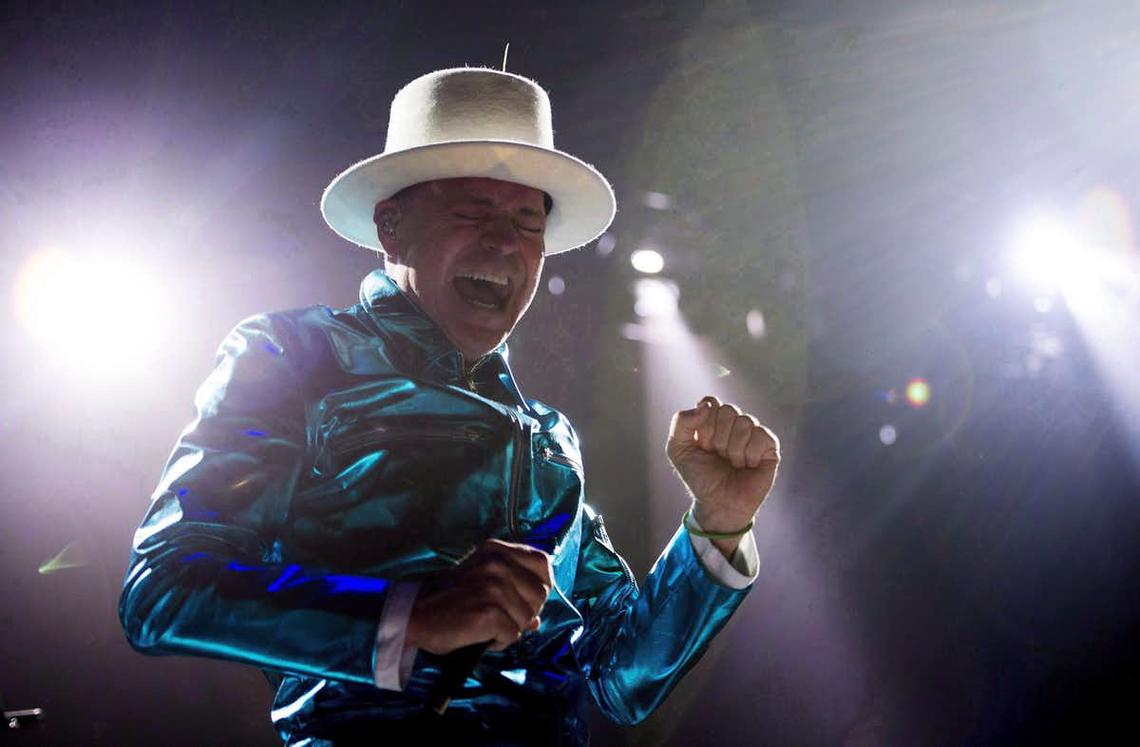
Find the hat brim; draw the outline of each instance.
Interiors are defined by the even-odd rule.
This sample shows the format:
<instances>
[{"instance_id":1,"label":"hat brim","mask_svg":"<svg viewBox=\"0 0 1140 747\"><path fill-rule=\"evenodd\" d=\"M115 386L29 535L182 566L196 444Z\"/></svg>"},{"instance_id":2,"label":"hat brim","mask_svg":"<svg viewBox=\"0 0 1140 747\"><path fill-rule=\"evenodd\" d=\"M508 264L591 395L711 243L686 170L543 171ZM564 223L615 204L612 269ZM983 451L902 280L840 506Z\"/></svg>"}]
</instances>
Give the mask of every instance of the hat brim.
<instances>
[{"instance_id":1,"label":"hat brim","mask_svg":"<svg viewBox=\"0 0 1140 747\"><path fill-rule=\"evenodd\" d=\"M526 185L549 193L554 203L547 218L545 234L545 254L551 255L579 247L599 237L612 222L616 209L614 194L608 181L592 166L566 153L516 141L454 141L427 145L375 156L349 167L331 182L322 196L321 211L328 225L346 240L370 249L382 249L373 220L374 205L410 185L441 179L463 177L486 177Z\"/></svg>"}]
</instances>

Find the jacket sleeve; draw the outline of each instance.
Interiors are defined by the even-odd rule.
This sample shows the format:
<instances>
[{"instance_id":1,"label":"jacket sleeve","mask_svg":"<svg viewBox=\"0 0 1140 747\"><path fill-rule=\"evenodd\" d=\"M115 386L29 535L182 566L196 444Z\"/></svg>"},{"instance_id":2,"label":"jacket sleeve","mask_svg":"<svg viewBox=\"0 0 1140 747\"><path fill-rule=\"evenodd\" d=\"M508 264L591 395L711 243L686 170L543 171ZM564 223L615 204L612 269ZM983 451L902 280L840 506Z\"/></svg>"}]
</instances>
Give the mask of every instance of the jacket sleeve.
<instances>
[{"instance_id":1,"label":"jacket sleeve","mask_svg":"<svg viewBox=\"0 0 1140 747\"><path fill-rule=\"evenodd\" d=\"M717 583L701 564L684 527L679 528L653 566L640 589L623 559L617 554L607 536L600 516L587 505L583 516L582 541L575 591L576 603L584 617L584 629L574 646L595 703L608 718L624 725L640 722L656 709L688 669L697 662L712 639L743 600L749 589L734 589Z\"/></svg>"},{"instance_id":2,"label":"jacket sleeve","mask_svg":"<svg viewBox=\"0 0 1140 747\"><path fill-rule=\"evenodd\" d=\"M298 360L297 332L288 318L259 316L242 323L223 342L216 367L195 396L196 418L182 434L170 458L135 539L118 610L131 646L144 653L190 654L244 662L266 669L373 684L373 646L387 587L382 579L334 574L323 569L292 564L282 554L278 540L306 452L304 377Z\"/></svg>"}]
</instances>

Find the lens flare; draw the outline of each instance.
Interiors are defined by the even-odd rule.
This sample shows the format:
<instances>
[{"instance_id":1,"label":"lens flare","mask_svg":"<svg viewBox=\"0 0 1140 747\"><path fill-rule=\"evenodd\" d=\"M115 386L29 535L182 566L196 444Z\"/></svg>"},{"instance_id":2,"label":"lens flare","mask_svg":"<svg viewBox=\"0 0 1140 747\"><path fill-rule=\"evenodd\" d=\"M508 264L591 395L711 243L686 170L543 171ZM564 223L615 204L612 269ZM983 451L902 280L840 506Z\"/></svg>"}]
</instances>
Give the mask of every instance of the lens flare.
<instances>
[{"instance_id":1,"label":"lens flare","mask_svg":"<svg viewBox=\"0 0 1140 747\"><path fill-rule=\"evenodd\" d=\"M907 402L911 407L920 408L928 404L931 396L931 391L928 382L924 379L919 377L911 379L907 383L905 391L905 397Z\"/></svg>"},{"instance_id":2,"label":"lens flare","mask_svg":"<svg viewBox=\"0 0 1140 747\"><path fill-rule=\"evenodd\" d=\"M753 339L760 339L765 336L767 329L766 321L762 312L757 309L751 309L746 316L746 326L749 336Z\"/></svg>"},{"instance_id":3,"label":"lens flare","mask_svg":"<svg viewBox=\"0 0 1140 747\"><path fill-rule=\"evenodd\" d=\"M83 567L88 564L87 560L75 549L75 541L67 545L57 554L40 565L37 572L42 575L46 575L67 569Z\"/></svg>"},{"instance_id":4,"label":"lens flare","mask_svg":"<svg viewBox=\"0 0 1140 747\"><path fill-rule=\"evenodd\" d=\"M662 211L671 209L673 205L673 199L670 195L658 192L650 191L643 194L644 205L652 209Z\"/></svg>"},{"instance_id":5,"label":"lens flare","mask_svg":"<svg viewBox=\"0 0 1140 747\"><path fill-rule=\"evenodd\" d=\"M612 233L604 233L598 240L596 247L596 253L600 256L609 256L613 251L616 245L616 236Z\"/></svg>"}]
</instances>

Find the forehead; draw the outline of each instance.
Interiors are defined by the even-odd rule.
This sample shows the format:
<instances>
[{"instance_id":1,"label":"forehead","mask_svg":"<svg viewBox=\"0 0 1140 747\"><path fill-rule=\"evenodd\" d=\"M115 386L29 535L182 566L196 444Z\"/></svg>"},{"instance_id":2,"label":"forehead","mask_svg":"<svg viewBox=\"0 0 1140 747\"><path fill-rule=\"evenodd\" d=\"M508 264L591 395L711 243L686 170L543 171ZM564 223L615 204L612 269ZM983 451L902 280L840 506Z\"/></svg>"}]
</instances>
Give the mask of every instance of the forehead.
<instances>
[{"instance_id":1,"label":"forehead","mask_svg":"<svg viewBox=\"0 0 1140 747\"><path fill-rule=\"evenodd\" d=\"M506 181L481 177L464 177L440 180L424 183L419 191L430 199L439 200L448 203L469 202L507 209L513 209L544 214L544 192L528 186Z\"/></svg>"}]
</instances>

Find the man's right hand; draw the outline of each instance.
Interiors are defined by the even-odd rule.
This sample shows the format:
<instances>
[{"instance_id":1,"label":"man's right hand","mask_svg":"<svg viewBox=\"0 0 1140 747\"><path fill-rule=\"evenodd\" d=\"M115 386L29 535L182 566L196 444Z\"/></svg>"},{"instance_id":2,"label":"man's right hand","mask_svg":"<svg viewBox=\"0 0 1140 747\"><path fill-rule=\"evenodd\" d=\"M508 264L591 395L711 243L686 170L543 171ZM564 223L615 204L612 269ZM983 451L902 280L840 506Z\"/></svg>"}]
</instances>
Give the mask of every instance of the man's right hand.
<instances>
[{"instance_id":1,"label":"man's right hand","mask_svg":"<svg viewBox=\"0 0 1140 747\"><path fill-rule=\"evenodd\" d=\"M467 645L488 642L491 650L499 651L518 641L524 631L537 630L541 622L538 616L553 585L549 555L530 546L491 539L484 542L457 567L437 580L423 583L416 596L405 634L405 644L436 654L445 654Z\"/></svg>"}]
</instances>

